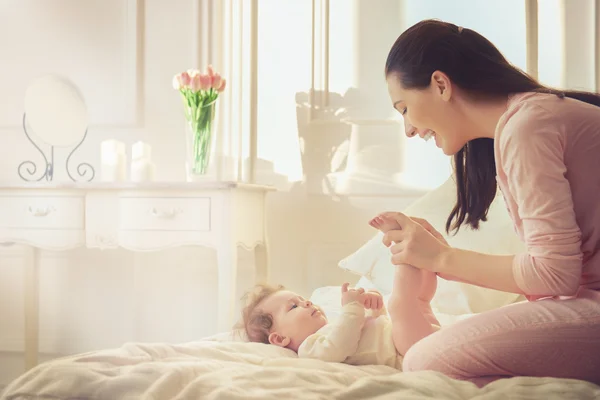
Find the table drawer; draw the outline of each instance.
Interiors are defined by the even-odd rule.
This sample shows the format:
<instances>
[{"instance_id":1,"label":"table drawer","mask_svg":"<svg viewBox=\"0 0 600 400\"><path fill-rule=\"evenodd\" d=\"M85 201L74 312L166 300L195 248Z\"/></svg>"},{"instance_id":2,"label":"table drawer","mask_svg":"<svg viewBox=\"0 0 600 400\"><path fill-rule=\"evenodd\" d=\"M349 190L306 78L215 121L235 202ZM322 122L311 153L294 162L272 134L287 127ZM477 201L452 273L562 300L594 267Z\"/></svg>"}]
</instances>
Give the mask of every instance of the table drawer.
<instances>
[{"instance_id":1,"label":"table drawer","mask_svg":"<svg viewBox=\"0 0 600 400\"><path fill-rule=\"evenodd\" d=\"M168 198L162 197L130 197L119 199L120 225L120 230L161 231L210 231L211 197Z\"/></svg>"},{"instance_id":2,"label":"table drawer","mask_svg":"<svg viewBox=\"0 0 600 400\"><path fill-rule=\"evenodd\" d=\"M85 200L83 196L75 196L71 197L61 196L4 196L0 198L0 226L11 229L55 229L59 230L84 229L85 223Z\"/></svg>"}]
</instances>

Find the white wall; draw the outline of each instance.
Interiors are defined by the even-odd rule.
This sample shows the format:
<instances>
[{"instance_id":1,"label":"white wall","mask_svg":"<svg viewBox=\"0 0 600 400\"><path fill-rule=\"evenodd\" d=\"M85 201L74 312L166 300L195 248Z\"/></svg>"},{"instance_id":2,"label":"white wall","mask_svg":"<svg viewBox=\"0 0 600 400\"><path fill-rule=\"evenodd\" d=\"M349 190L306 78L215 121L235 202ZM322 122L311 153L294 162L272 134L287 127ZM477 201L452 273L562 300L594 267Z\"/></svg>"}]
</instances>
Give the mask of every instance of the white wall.
<instances>
[{"instance_id":1,"label":"white wall","mask_svg":"<svg viewBox=\"0 0 600 400\"><path fill-rule=\"evenodd\" d=\"M449 176L449 161L430 143L404 140L400 121L391 108L383 79L383 62L392 43L405 27L424 17L439 17L480 30L496 42L511 60L522 67L525 59L523 8L518 0L505 12L503 0L484 6L478 1L462 1L472 12L458 12L445 1L416 1L318 0L314 2L293 0L258 0L257 102L248 106L256 111L258 135L256 174L258 181L275 183L281 190L268 196L267 221L272 279L306 295L316 287L355 278L344 274L336 267L337 261L354 250L374 233L365 223L376 211L400 209ZM75 2L67 0L0 0L0 181L17 181L16 166L26 158L36 156L19 127L25 90L29 81L40 73L57 72L66 75L80 87L88 103L92 121L88 139L74 158L98 166L100 141L114 137L129 144L141 139L152 145L158 181L183 181L184 120L179 100L170 83L174 73L212 61L219 48L208 48L198 13L207 0L90 0ZM126 341L189 341L214 332L216 317L211 301L216 284L215 255L211 250L186 248L152 254L78 249L63 253L41 252L41 358L119 345ZM0 384L13 378L22 371L23 265L30 260L32 250L24 247L0 248ZM66 180L65 174L58 170L55 180ZM234 0L228 4L250 4Z\"/></svg>"}]
</instances>

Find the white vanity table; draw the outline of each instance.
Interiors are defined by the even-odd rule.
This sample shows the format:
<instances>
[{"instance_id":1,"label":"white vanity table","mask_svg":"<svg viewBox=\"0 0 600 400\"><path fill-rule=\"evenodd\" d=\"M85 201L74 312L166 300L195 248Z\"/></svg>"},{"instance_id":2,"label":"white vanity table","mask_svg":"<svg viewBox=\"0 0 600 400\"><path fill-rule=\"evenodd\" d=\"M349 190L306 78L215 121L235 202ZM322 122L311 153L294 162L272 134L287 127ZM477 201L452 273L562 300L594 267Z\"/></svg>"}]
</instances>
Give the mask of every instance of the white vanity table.
<instances>
[{"instance_id":1,"label":"white vanity table","mask_svg":"<svg viewBox=\"0 0 600 400\"><path fill-rule=\"evenodd\" d=\"M263 250L257 259L263 265L256 265L257 278L268 279L264 210L266 193L272 188L231 182L201 182L195 183L29 183L0 185L0 244L19 243L34 247L34 258L25 275L25 362L27 370L37 364L38 344L38 274L37 249L64 250L81 247L106 249L119 247L134 251L155 251L171 247L187 245L209 246L217 251L218 269L218 331L230 330L234 322L234 310L236 301L237 253L238 244L250 250Z\"/></svg>"}]
</instances>

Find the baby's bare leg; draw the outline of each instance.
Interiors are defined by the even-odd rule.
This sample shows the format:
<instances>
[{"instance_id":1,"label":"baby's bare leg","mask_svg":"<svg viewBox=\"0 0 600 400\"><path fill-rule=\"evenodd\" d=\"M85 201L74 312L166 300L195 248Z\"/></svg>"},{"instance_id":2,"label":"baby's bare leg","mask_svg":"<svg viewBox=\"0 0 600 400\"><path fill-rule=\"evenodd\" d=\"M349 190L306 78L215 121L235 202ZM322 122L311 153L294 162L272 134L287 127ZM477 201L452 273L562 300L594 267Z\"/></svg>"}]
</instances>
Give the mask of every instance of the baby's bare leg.
<instances>
[{"instance_id":1,"label":"baby's bare leg","mask_svg":"<svg viewBox=\"0 0 600 400\"><path fill-rule=\"evenodd\" d=\"M428 303L429 303L435 294L437 286L437 275L433 272L425 270L421 270L422 278L418 280L422 283L419 285L420 292L419 290L418 298ZM373 227L385 233L391 230L398 230L402 228L395 219L385 218L381 216L377 216L368 223Z\"/></svg>"},{"instance_id":2,"label":"baby's bare leg","mask_svg":"<svg viewBox=\"0 0 600 400\"><path fill-rule=\"evenodd\" d=\"M437 286L437 275L433 272L425 270L421 270L422 277L421 280L421 289L419 295L419 300L421 300L421 307L427 320L436 328L436 330L440 328L440 324L432 310L430 305L431 301L435 294Z\"/></svg>"},{"instance_id":3,"label":"baby's bare leg","mask_svg":"<svg viewBox=\"0 0 600 400\"><path fill-rule=\"evenodd\" d=\"M393 340L396 348L400 354L404 355L412 345L439 329L439 324L435 318L428 301L419 298L423 282L423 276L421 271L409 265L400 265L396 267L393 290L389 300L388 310L392 323Z\"/></svg>"},{"instance_id":4,"label":"baby's bare leg","mask_svg":"<svg viewBox=\"0 0 600 400\"><path fill-rule=\"evenodd\" d=\"M404 355L412 345L434 332L440 329L440 325L431 309L430 302L434 295L437 287L437 275L430 271L418 269L410 265L404 264L396 267L393 288L389 301L388 310L392 323L393 339L396 349L400 354ZM400 225L393 219L377 216L368 224L384 233L396 229L401 229Z\"/></svg>"},{"instance_id":5,"label":"baby's bare leg","mask_svg":"<svg viewBox=\"0 0 600 400\"><path fill-rule=\"evenodd\" d=\"M420 299L428 303L430 303L434 296L436 292L437 286L437 275L433 272L426 270L420 270L422 276L420 290L419 295L419 299Z\"/></svg>"}]
</instances>

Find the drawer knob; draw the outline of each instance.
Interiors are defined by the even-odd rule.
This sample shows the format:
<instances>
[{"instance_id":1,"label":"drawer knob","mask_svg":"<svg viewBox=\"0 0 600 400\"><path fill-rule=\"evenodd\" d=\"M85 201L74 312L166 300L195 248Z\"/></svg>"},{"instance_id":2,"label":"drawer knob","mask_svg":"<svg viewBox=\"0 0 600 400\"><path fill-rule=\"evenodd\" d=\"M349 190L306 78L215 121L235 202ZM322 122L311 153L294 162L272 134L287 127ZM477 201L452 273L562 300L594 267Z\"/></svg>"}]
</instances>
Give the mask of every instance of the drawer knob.
<instances>
[{"instance_id":1,"label":"drawer knob","mask_svg":"<svg viewBox=\"0 0 600 400\"><path fill-rule=\"evenodd\" d=\"M154 217L164 219L169 219L173 218L178 214L182 212L180 209L176 208L172 208L171 210L165 211L160 211L155 208L150 209L150 214Z\"/></svg>"},{"instance_id":2,"label":"drawer knob","mask_svg":"<svg viewBox=\"0 0 600 400\"><path fill-rule=\"evenodd\" d=\"M44 217L51 213L50 212L54 211L56 210L52 207L37 208L33 209L30 205L28 208L29 213L35 217Z\"/></svg>"},{"instance_id":3,"label":"drawer knob","mask_svg":"<svg viewBox=\"0 0 600 400\"><path fill-rule=\"evenodd\" d=\"M110 236L96 235L96 241L98 245L98 247L102 249L114 247L117 247L117 242L114 237Z\"/></svg>"}]
</instances>

